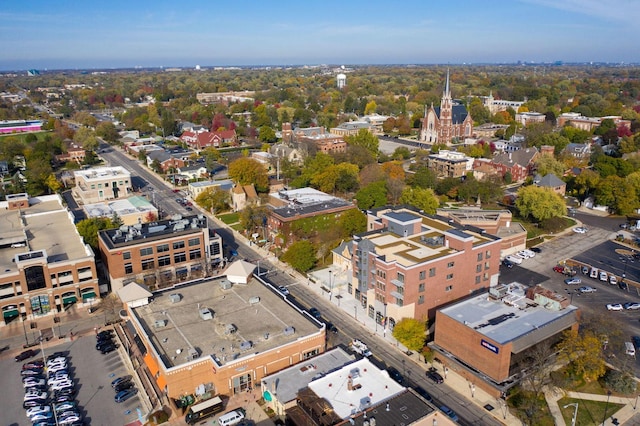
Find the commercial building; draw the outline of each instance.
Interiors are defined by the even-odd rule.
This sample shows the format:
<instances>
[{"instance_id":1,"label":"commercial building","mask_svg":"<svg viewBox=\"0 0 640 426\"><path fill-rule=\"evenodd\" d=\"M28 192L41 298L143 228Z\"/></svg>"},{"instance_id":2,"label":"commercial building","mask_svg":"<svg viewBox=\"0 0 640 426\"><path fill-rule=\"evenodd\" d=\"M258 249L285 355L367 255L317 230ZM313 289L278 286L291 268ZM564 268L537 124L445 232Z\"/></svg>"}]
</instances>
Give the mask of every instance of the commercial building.
<instances>
[{"instance_id":1,"label":"commercial building","mask_svg":"<svg viewBox=\"0 0 640 426\"><path fill-rule=\"evenodd\" d=\"M212 267L223 261L222 240L220 236L209 230L207 218L203 215L177 216L168 219L145 223L138 223L131 226L124 225L119 228L99 231L98 240L101 259L106 268L114 291L120 288L126 283L136 281L146 284L152 288L165 286L191 279L207 276Z\"/></svg>"},{"instance_id":2,"label":"commercial building","mask_svg":"<svg viewBox=\"0 0 640 426\"><path fill-rule=\"evenodd\" d=\"M131 176L130 172L121 166L105 167L74 171L75 185L72 192L75 199L81 204L90 204L118 198L125 197L132 191Z\"/></svg>"},{"instance_id":3,"label":"commercial building","mask_svg":"<svg viewBox=\"0 0 640 426\"><path fill-rule=\"evenodd\" d=\"M112 218L115 214L120 219L124 225L133 225L139 223L153 222L159 218L158 210L146 197L138 196L132 196L130 197L102 203L88 204L84 204L83 209L88 218L95 218L99 217Z\"/></svg>"},{"instance_id":4,"label":"commercial building","mask_svg":"<svg viewBox=\"0 0 640 426\"><path fill-rule=\"evenodd\" d=\"M490 289L488 293L475 296L439 310L436 315L435 328L435 338L432 347L444 354L439 358L447 364L455 365L458 372L491 393L497 396L516 383L527 366L526 359L533 349L539 345L556 343L564 330L578 327L578 308L572 305L566 297L541 287L526 287L518 283L512 283L507 285L503 284Z\"/></svg>"},{"instance_id":5,"label":"commercial building","mask_svg":"<svg viewBox=\"0 0 640 426\"><path fill-rule=\"evenodd\" d=\"M466 174L472 170L474 159L461 152L446 150L441 150L437 153L431 154L427 157L427 167L435 173L438 178L456 178L466 176Z\"/></svg>"},{"instance_id":6,"label":"commercial building","mask_svg":"<svg viewBox=\"0 0 640 426\"><path fill-rule=\"evenodd\" d=\"M501 244L501 239L478 228L460 226L443 218L428 216L408 208L385 208L369 211L367 215L367 232L354 237L352 263L353 278L347 289L367 310L367 314L379 324L392 328L401 318L433 319L438 308L498 284Z\"/></svg>"},{"instance_id":7,"label":"commercial building","mask_svg":"<svg viewBox=\"0 0 640 426\"><path fill-rule=\"evenodd\" d=\"M0 304L2 311L1 325L19 318L30 320L34 325L38 318L49 315L56 315L70 309L75 305L90 304L99 299L99 289L94 254L91 248L83 242L75 227L72 214L64 207L61 199L57 195L29 198L27 194L7 194L7 201L0 202L0 228L2 232L0 247L0 268L4 271L0 275Z\"/></svg>"},{"instance_id":8,"label":"commercial building","mask_svg":"<svg viewBox=\"0 0 640 426\"><path fill-rule=\"evenodd\" d=\"M157 393L176 399L188 394L201 395L205 393L228 395L238 394L254 388L264 377L324 352L325 348L325 325L291 303L270 285L257 278L250 278L247 284L232 283L227 276L213 280L207 280L166 291L154 293L152 300L145 303L127 303L129 321L125 329L125 345L137 370L151 381ZM128 289L128 284L119 293Z\"/></svg>"}]
</instances>

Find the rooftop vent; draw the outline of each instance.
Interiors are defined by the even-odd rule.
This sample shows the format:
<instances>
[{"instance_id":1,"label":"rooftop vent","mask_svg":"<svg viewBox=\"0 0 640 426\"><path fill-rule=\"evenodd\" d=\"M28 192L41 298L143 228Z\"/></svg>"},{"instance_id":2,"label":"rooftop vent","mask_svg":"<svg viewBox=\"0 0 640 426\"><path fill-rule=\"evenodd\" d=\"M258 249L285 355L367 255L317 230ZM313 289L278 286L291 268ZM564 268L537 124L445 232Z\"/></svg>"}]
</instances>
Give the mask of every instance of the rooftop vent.
<instances>
[{"instance_id":1,"label":"rooftop vent","mask_svg":"<svg viewBox=\"0 0 640 426\"><path fill-rule=\"evenodd\" d=\"M209 320L213 319L213 312L208 308L203 308L199 310L199 314L202 319L206 321Z\"/></svg>"},{"instance_id":2,"label":"rooftop vent","mask_svg":"<svg viewBox=\"0 0 640 426\"><path fill-rule=\"evenodd\" d=\"M166 320L155 320L154 324L155 328L162 328L166 326L167 324Z\"/></svg>"},{"instance_id":3,"label":"rooftop vent","mask_svg":"<svg viewBox=\"0 0 640 426\"><path fill-rule=\"evenodd\" d=\"M170 298L171 303L177 303L181 301L181 295L179 294L174 293L169 295L169 300Z\"/></svg>"},{"instance_id":4,"label":"rooftop vent","mask_svg":"<svg viewBox=\"0 0 640 426\"><path fill-rule=\"evenodd\" d=\"M254 305L260 303L260 297L256 296L254 296L249 298L249 303L250 305Z\"/></svg>"},{"instance_id":5,"label":"rooftop vent","mask_svg":"<svg viewBox=\"0 0 640 426\"><path fill-rule=\"evenodd\" d=\"M284 335L287 336L293 335L295 332L295 331L294 327L290 326L289 326L285 328L283 332Z\"/></svg>"},{"instance_id":6,"label":"rooftop vent","mask_svg":"<svg viewBox=\"0 0 640 426\"><path fill-rule=\"evenodd\" d=\"M240 344L240 349L241 351L245 351L251 349L253 345L251 341L245 341Z\"/></svg>"},{"instance_id":7,"label":"rooftop vent","mask_svg":"<svg viewBox=\"0 0 640 426\"><path fill-rule=\"evenodd\" d=\"M225 334L227 335L235 333L237 331L237 327L233 324L227 324L225 327Z\"/></svg>"}]
</instances>

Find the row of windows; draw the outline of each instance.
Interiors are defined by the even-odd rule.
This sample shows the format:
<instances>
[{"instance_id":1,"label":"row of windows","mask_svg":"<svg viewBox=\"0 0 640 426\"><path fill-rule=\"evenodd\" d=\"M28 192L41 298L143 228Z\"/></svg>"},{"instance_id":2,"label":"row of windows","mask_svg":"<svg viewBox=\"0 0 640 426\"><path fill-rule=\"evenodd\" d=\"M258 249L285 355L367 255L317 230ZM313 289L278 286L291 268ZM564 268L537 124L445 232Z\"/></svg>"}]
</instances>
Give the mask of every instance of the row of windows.
<instances>
[{"instance_id":1,"label":"row of windows","mask_svg":"<svg viewBox=\"0 0 640 426\"><path fill-rule=\"evenodd\" d=\"M153 255L153 247L140 248L139 252L141 257ZM169 251L169 243L161 244L156 247L157 253L163 253ZM185 241L177 241L172 243L173 250L178 250L185 247ZM189 247L198 246L200 245L200 238L190 238L188 242ZM131 259L131 251L127 251L122 253L124 261Z\"/></svg>"},{"instance_id":2,"label":"row of windows","mask_svg":"<svg viewBox=\"0 0 640 426\"><path fill-rule=\"evenodd\" d=\"M103 186L103 183L98 183L97 186L97 188L106 188L113 187L113 185L108 184L110 183L105 183ZM128 184L129 180L124 180L126 181L118 181L118 186L123 186L123 184L129 185ZM94 190L96 189L96 184L91 184L91 189ZM114 182L111 183L115 183L115 180Z\"/></svg>"},{"instance_id":3,"label":"row of windows","mask_svg":"<svg viewBox=\"0 0 640 426\"><path fill-rule=\"evenodd\" d=\"M150 270L155 268L155 259L143 259L141 263L142 270ZM185 252L182 252L173 254L173 262L177 264L187 261L187 257ZM196 260L202 258L202 253L200 249L194 249L189 251L189 260ZM159 267L171 265L171 257L167 255L166 256L162 256L157 259ZM124 263L125 274L133 274L133 265L130 263Z\"/></svg>"}]
</instances>

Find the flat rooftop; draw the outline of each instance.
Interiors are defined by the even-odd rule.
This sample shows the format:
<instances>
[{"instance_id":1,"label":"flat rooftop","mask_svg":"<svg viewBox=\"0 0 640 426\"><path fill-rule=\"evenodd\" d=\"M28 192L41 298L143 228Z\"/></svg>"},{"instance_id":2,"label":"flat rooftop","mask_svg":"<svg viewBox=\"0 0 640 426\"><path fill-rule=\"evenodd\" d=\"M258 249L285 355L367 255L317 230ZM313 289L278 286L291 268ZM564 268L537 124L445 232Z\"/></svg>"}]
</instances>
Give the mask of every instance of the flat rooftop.
<instances>
[{"instance_id":1,"label":"flat rooftop","mask_svg":"<svg viewBox=\"0 0 640 426\"><path fill-rule=\"evenodd\" d=\"M17 272L17 267L14 261L16 255L34 251L45 250L48 257L48 262L56 262L83 258L90 255L78 234L70 214L60 203L56 197L31 198L29 209L13 210L0 209L0 272ZM26 244L21 247L10 247L12 245Z\"/></svg>"},{"instance_id":2,"label":"flat rooftop","mask_svg":"<svg viewBox=\"0 0 640 426\"><path fill-rule=\"evenodd\" d=\"M88 217L92 218L97 217L111 217L114 213L120 216L137 213L154 212L158 210L144 197L136 196L126 198L118 199L114 201L110 201L101 203L85 204L83 207Z\"/></svg>"},{"instance_id":3,"label":"flat rooftop","mask_svg":"<svg viewBox=\"0 0 640 426\"><path fill-rule=\"evenodd\" d=\"M212 356L221 366L245 356L267 351L319 332L323 326L290 304L284 297L252 277L248 284L235 284L229 289L223 289L223 284L230 283L224 278L202 282L155 294L151 304L133 309L133 313L138 319L165 365L169 368L191 361L190 349L195 349L197 357ZM213 317L205 321L200 314L201 309L209 309ZM179 301L173 301L171 295L179 295ZM236 331L229 332L229 325ZM284 331L290 327L289 332Z\"/></svg>"},{"instance_id":4,"label":"flat rooftop","mask_svg":"<svg viewBox=\"0 0 640 426\"><path fill-rule=\"evenodd\" d=\"M315 380L310 383L308 387L318 396L327 400L340 418L344 419L358 412L376 405L406 390L405 388L390 378L386 370L381 370L365 358L364 358Z\"/></svg>"},{"instance_id":5,"label":"flat rooftop","mask_svg":"<svg viewBox=\"0 0 640 426\"><path fill-rule=\"evenodd\" d=\"M554 323L563 330L566 324L570 324L574 321L578 308L572 305L560 310L550 310L525 297L525 287L521 285L508 293L508 297L501 299L495 299L488 297L488 293L476 296L439 310L440 313L451 318L500 344L505 344L516 340L546 327L550 331L556 328Z\"/></svg>"}]
</instances>

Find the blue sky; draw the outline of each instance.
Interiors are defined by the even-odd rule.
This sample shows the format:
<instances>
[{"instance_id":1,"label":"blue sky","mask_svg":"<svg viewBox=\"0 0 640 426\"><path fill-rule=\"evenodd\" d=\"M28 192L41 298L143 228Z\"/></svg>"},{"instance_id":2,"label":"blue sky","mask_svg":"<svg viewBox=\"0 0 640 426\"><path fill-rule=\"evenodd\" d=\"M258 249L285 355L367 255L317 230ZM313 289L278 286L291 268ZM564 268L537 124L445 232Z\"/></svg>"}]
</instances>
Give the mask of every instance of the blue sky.
<instances>
[{"instance_id":1,"label":"blue sky","mask_svg":"<svg viewBox=\"0 0 640 426\"><path fill-rule=\"evenodd\" d=\"M287 65L316 64L407 64L552 61L640 62L636 27L640 19L640 0L406 0L399 2L387 1L335 0L239 0L223 1L69 0L62 2L47 0L4 0L0 12L0 70L152 66Z\"/></svg>"}]
</instances>

